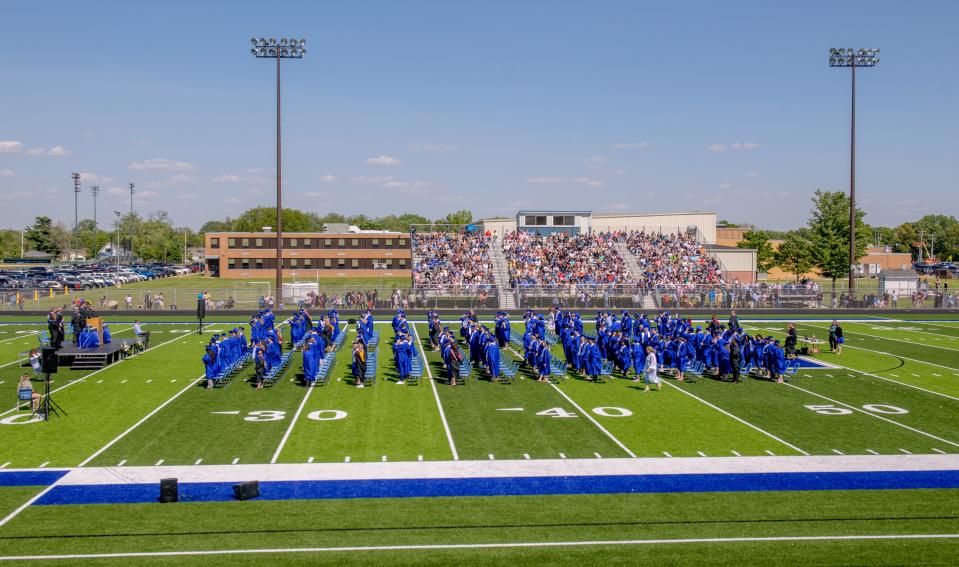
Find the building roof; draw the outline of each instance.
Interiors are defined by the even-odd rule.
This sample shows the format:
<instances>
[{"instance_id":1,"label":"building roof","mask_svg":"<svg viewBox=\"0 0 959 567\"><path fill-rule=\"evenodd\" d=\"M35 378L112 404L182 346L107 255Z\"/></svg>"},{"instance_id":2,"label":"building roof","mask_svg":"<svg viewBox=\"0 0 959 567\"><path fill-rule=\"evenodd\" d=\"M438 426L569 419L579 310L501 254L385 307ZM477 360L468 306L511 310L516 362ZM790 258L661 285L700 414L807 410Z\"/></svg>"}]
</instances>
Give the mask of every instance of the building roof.
<instances>
[{"instance_id":1,"label":"building roof","mask_svg":"<svg viewBox=\"0 0 959 567\"><path fill-rule=\"evenodd\" d=\"M889 279L912 280L918 278L918 274L916 271L909 269L885 269L880 272L880 276Z\"/></svg>"}]
</instances>

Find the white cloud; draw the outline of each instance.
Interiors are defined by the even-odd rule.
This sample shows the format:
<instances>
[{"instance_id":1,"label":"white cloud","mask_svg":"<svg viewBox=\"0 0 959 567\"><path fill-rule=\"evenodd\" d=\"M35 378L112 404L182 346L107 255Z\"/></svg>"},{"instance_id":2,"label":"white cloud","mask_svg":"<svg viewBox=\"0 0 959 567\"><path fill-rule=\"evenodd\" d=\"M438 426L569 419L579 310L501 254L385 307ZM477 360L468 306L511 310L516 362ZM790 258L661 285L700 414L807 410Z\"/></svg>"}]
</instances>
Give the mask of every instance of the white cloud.
<instances>
[{"instance_id":1,"label":"white cloud","mask_svg":"<svg viewBox=\"0 0 959 567\"><path fill-rule=\"evenodd\" d=\"M164 158L151 158L138 162L132 162L128 165L128 169L136 171L192 171L196 168L192 163L175 161Z\"/></svg>"},{"instance_id":2,"label":"white cloud","mask_svg":"<svg viewBox=\"0 0 959 567\"><path fill-rule=\"evenodd\" d=\"M385 188L411 189L422 188L426 187L430 185L428 182L420 181L412 181L393 180L385 182L382 186Z\"/></svg>"},{"instance_id":3,"label":"white cloud","mask_svg":"<svg viewBox=\"0 0 959 567\"><path fill-rule=\"evenodd\" d=\"M612 211L622 211L628 209L628 205L621 203L617 204L612 204L607 206L606 209Z\"/></svg>"},{"instance_id":4,"label":"white cloud","mask_svg":"<svg viewBox=\"0 0 959 567\"><path fill-rule=\"evenodd\" d=\"M22 151L23 146L21 142L17 141L6 141L0 140L0 153L13 153Z\"/></svg>"},{"instance_id":5,"label":"white cloud","mask_svg":"<svg viewBox=\"0 0 959 567\"><path fill-rule=\"evenodd\" d=\"M157 196L158 194L157 192L149 190L144 190L142 191L138 191L136 194L137 199L151 199Z\"/></svg>"},{"instance_id":6,"label":"white cloud","mask_svg":"<svg viewBox=\"0 0 959 567\"><path fill-rule=\"evenodd\" d=\"M107 194L114 196L124 196L128 195L128 188L118 187L120 186L114 186L106 190Z\"/></svg>"},{"instance_id":7,"label":"white cloud","mask_svg":"<svg viewBox=\"0 0 959 567\"><path fill-rule=\"evenodd\" d=\"M556 177L539 176L537 177L530 177L526 179L527 183L538 184L576 183L584 184L590 187L598 188L605 186L605 182L588 177L582 176L572 178Z\"/></svg>"},{"instance_id":8,"label":"white cloud","mask_svg":"<svg viewBox=\"0 0 959 567\"><path fill-rule=\"evenodd\" d=\"M728 182L723 182L719 184L719 188L724 189L728 189L732 187L732 184Z\"/></svg>"},{"instance_id":9,"label":"white cloud","mask_svg":"<svg viewBox=\"0 0 959 567\"><path fill-rule=\"evenodd\" d=\"M186 174L177 174L172 176L169 182L172 185L180 185L192 183L197 181L199 179L197 177Z\"/></svg>"},{"instance_id":10,"label":"white cloud","mask_svg":"<svg viewBox=\"0 0 959 567\"><path fill-rule=\"evenodd\" d=\"M0 169L0 177L8 177L13 176L15 175L14 171L4 168L6 169Z\"/></svg>"},{"instance_id":11,"label":"white cloud","mask_svg":"<svg viewBox=\"0 0 959 567\"><path fill-rule=\"evenodd\" d=\"M70 155L73 152L62 146L59 145L49 149L42 147L30 148L26 153L31 156L44 156L61 157Z\"/></svg>"},{"instance_id":12,"label":"white cloud","mask_svg":"<svg viewBox=\"0 0 959 567\"><path fill-rule=\"evenodd\" d=\"M605 186L605 182L593 179L593 178L582 176L571 179L573 182L585 184L590 187L595 188L600 188Z\"/></svg>"},{"instance_id":13,"label":"white cloud","mask_svg":"<svg viewBox=\"0 0 959 567\"><path fill-rule=\"evenodd\" d=\"M80 172L80 179L82 183L101 183L105 184L114 180L110 177L99 175L94 173L86 172Z\"/></svg>"},{"instance_id":14,"label":"white cloud","mask_svg":"<svg viewBox=\"0 0 959 567\"><path fill-rule=\"evenodd\" d=\"M753 142L735 142L730 144L718 143L707 146L707 151L714 152L723 152L727 150L750 150L759 148L760 144Z\"/></svg>"},{"instance_id":15,"label":"white cloud","mask_svg":"<svg viewBox=\"0 0 959 567\"><path fill-rule=\"evenodd\" d=\"M537 177L531 177L526 179L527 183L561 183L566 181L566 179L561 177L553 177L539 176Z\"/></svg>"},{"instance_id":16,"label":"white cloud","mask_svg":"<svg viewBox=\"0 0 959 567\"><path fill-rule=\"evenodd\" d=\"M718 204L724 200L725 196L721 195L713 196L707 198L703 200L703 204L709 205Z\"/></svg>"},{"instance_id":17,"label":"white cloud","mask_svg":"<svg viewBox=\"0 0 959 567\"><path fill-rule=\"evenodd\" d=\"M244 179L240 176L235 174L221 174L213 178L213 183L233 183L240 182Z\"/></svg>"},{"instance_id":18,"label":"white cloud","mask_svg":"<svg viewBox=\"0 0 959 567\"><path fill-rule=\"evenodd\" d=\"M651 147L650 143L643 141L639 142L615 143L611 146L615 149L619 150L640 149L647 149Z\"/></svg>"},{"instance_id":19,"label":"white cloud","mask_svg":"<svg viewBox=\"0 0 959 567\"><path fill-rule=\"evenodd\" d=\"M318 178L318 181L325 183L331 183L337 181L337 177L333 175L328 173Z\"/></svg>"},{"instance_id":20,"label":"white cloud","mask_svg":"<svg viewBox=\"0 0 959 567\"><path fill-rule=\"evenodd\" d=\"M360 176L353 178L353 181L361 183L378 184L386 183L395 179L393 176Z\"/></svg>"},{"instance_id":21,"label":"white cloud","mask_svg":"<svg viewBox=\"0 0 959 567\"><path fill-rule=\"evenodd\" d=\"M196 198L198 195L195 193L183 193L178 195L174 198L177 200L190 200Z\"/></svg>"},{"instance_id":22,"label":"white cloud","mask_svg":"<svg viewBox=\"0 0 959 567\"><path fill-rule=\"evenodd\" d=\"M425 143L423 144L414 144L409 146L409 149L416 151L437 152L443 152L455 150L458 146L454 145L436 144Z\"/></svg>"},{"instance_id":23,"label":"white cloud","mask_svg":"<svg viewBox=\"0 0 959 567\"><path fill-rule=\"evenodd\" d=\"M388 166L399 165L404 163L398 159L391 156L385 155L380 155L375 157L370 158L365 161L366 165Z\"/></svg>"},{"instance_id":24,"label":"white cloud","mask_svg":"<svg viewBox=\"0 0 959 567\"><path fill-rule=\"evenodd\" d=\"M306 192L302 195L309 198L325 199L329 199L333 198L333 194L326 192Z\"/></svg>"},{"instance_id":25,"label":"white cloud","mask_svg":"<svg viewBox=\"0 0 959 567\"><path fill-rule=\"evenodd\" d=\"M754 171L747 172L745 175L747 177L755 177L759 176L759 172L754 170Z\"/></svg>"}]
</instances>

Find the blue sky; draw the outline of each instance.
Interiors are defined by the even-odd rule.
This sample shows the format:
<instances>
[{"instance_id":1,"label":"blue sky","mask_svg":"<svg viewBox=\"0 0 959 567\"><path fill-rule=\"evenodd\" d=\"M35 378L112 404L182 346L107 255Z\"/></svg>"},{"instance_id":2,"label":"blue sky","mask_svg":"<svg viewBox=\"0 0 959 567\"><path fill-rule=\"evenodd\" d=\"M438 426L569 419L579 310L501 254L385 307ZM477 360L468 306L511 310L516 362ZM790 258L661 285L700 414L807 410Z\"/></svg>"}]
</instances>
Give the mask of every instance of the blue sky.
<instances>
[{"instance_id":1,"label":"blue sky","mask_svg":"<svg viewBox=\"0 0 959 567\"><path fill-rule=\"evenodd\" d=\"M274 66L249 54L249 37L306 37L308 56L284 65L284 203L302 209L378 215L411 211L433 217L466 207L478 216L509 215L524 207L634 212L716 211L721 218L777 229L804 225L814 189L848 189L849 73L826 65L829 47L880 47L881 64L858 74L858 196L871 224L896 224L929 213L959 214L957 74L959 3L953 2L538 2L99 2L5 2L3 7L0 106L0 227L20 227L42 212L73 225L72 171L84 172L80 218L93 216L89 185L100 185L99 219L128 207L127 183L135 182L137 211L167 210L177 224L193 226L274 202Z\"/></svg>"}]
</instances>

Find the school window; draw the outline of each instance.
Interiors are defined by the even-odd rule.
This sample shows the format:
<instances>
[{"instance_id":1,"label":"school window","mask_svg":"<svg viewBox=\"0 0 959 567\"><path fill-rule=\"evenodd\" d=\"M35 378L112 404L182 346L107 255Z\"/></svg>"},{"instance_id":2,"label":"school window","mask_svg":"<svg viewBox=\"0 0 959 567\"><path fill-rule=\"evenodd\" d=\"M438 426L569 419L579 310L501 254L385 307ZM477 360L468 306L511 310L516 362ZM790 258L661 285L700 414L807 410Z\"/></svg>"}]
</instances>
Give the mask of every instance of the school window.
<instances>
[{"instance_id":1,"label":"school window","mask_svg":"<svg viewBox=\"0 0 959 567\"><path fill-rule=\"evenodd\" d=\"M236 239L234 238L228 238L228 248L236 248Z\"/></svg>"},{"instance_id":2,"label":"school window","mask_svg":"<svg viewBox=\"0 0 959 567\"><path fill-rule=\"evenodd\" d=\"M529 216L525 216L525 226L547 226L547 216L535 216L531 215Z\"/></svg>"},{"instance_id":3,"label":"school window","mask_svg":"<svg viewBox=\"0 0 959 567\"><path fill-rule=\"evenodd\" d=\"M263 269L263 259L255 259L255 268L258 269Z\"/></svg>"},{"instance_id":4,"label":"school window","mask_svg":"<svg viewBox=\"0 0 959 567\"><path fill-rule=\"evenodd\" d=\"M229 258L227 263L228 265L228 269L235 269L236 267L236 260L233 258Z\"/></svg>"},{"instance_id":5,"label":"school window","mask_svg":"<svg viewBox=\"0 0 959 567\"><path fill-rule=\"evenodd\" d=\"M341 259L343 258L337 260L338 267L342 268L345 267L345 259Z\"/></svg>"},{"instance_id":6,"label":"school window","mask_svg":"<svg viewBox=\"0 0 959 567\"><path fill-rule=\"evenodd\" d=\"M219 249L220 245L219 238L211 238L211 243L210 247L214 249Z\"/></svg>"},{"instance_id":7,"label":"school window","mask_svg":"<svg viewBox=\"0 0 959 567\"><path fill-rule=\"evenodd\" d=\"M298 268L298 260L297 258L293 258L289 260L291 269L295 269Z\"/></svg>"},{"instance_id":8,"label":"school window","mask_svg":"<svg viewBox=\"0 0 959 567\"><path fill-rule=\"evenodd\" d=\"M392 239L386 239L385 242L385 246L387 247L391 247L393 246L393 242Z\"/></svg>"},{"instance_id":9,"label":"school window","mask_svg":"<svg viewBox=\"0 0 959 567\"><path fill-rule=\"evenodd\" d=\"M311 269L312 267L311 263L311 259L307 258L303 258L303 266L301 266L305 269Z\"/></svg>"},{"instance_id":10,"label":"school window","mask_svg":"<svg viewBox=\"0 0 959 567\"><path fill-rule=\"evenodd\" d=\"M332 240L330 239L324 239L324 247L330 247L332 244Z\"/></svg>"},{"instance_id":11,"label":"school window","mask_svg":"<svg viewBox=\"0 0 959 567\"><path fill-rule=\"evenodd\" d=\"M394 261L390 258L386 258L388 259L385 259L385 265L387 269L392 268L393 262Z\"/></svg>"},{"instance_id":12,"label":"school window","mask_svg":"<svg viewBox=\"0 0 959 567\"><path fill-rule=\"evenodd\" d=\"M574 216L570 216L553 216L553 226L574 226Z\"/></svg>"},{"instance_id":13,"label":"school window","mask_svg":"<svg viewBox=\"0 0 959 567\"><path fill-rule=\"evenodd\" d=\"M256 238L255 241L255 245L254 243L255 248L263 248L263 239L261 238Z\"/></svg>"},{"instance_id":14,"label":"school window","mask_svg":"<svg viewBox=\"0 0 959 567\"><path fill-rule=\"evenodd\" d=\"M359 266L359 260L357 259L352 259L351 262L351 266L353 269L357 269Z\"/></svg>"},{"instance_id":15,"label":"school window","mask_svg":"<svg viewBox=\"0 0 959 567\"><path fill-rule=\"evenodd\" d=\"M351 239L351 247L356 248L359 246L359 242L358 239Z\"/></svg>"},{"instance_id":16,"label":"school window","mask_svg":"<svg viewBox=\"0 0 959 567\"><path fill-rule=\"evenodd\" d=\"M312 244L311 239L307 238L305 239L303 239L303 248L311 248Z\"/></svg>"},{"instance_id":17,"label":"school window","mask_svg":"<svg viewBox=\"0 0 959 567\"><path fill-rule=\"evenodd\" d=\"M404 239L399 239L398 242L398 246L401 247L405 247L406 245L406 240Z\"/></svg>"},{"instance_id":18,"label":"school window","mask_svg":"<svg viewBox=\"0 0 959 567\"><path fill-rule=\"evenodd\" d=\"M249 248L249 244L250 242L248 238L245 238L241 239L241 247L244 248Z\"/></svg>"},{"instance_id":19,"label":"school window","mask_svg":"<svg viewBox=\"0 0 959 567\"><path fill-rule=\"evenodd\" d=\"M331 259L324 259L324 263L323 264L324 268L331 268L332 266L332 264Z\"/></svg>"},{"instance_id":20,"label":"school window","mask_svg":"<svg viewBox=\"0 0 959 567\"><path fill-rule=\"evenodd\" d=\"M298 239L292 238L294 239L289 239L289 246L292 248L297 248L298 246Z\"/></svg>"},{"instance_id":21,"label":"school window","mask_svg":"<svg viewBox=\"0 0 959 567\"><path fill-rule=\"evenodd\" d=\"M345 239L338 239L338 247L341 248L345 247Z\"/></svg>"},{"instance_id":22,"label":"school window","mask_svg":"<svg viewBox=\"0 0 959 567\"><path fill-rule=\"evenodd\" d=\"M406 266L406 260L404 259L398 259L399 265L400 268L405 268Z\"/></svg>"},{"instance_id":23,"label":"school window","mask_svg":"<svg viewBox=\"0 0 959 567\"><path fill-rule=\"evenodd\" d=\"M379 239L371 239L371 247L374 248L378 248L379 246Z\"/></svg>"},{"instance_id":24,"label":"school window","mask_svg":"<svg viewBox=\"0 0 959 567\"><path fill-rule=\"evenodd\" d=\"M242 259L241 262L241 268L244 270L248 270L250 266L249 259Z\"/></svg>"}]
</instances>

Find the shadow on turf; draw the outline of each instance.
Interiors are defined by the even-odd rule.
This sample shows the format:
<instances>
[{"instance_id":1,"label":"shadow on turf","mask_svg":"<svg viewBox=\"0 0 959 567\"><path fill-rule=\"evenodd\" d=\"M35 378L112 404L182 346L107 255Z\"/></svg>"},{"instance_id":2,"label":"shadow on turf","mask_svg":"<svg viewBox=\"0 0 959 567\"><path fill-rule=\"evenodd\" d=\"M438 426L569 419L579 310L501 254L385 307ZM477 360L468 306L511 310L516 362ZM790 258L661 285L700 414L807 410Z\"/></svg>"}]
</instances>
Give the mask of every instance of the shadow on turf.
<instances>
[{"instance_id":1,"label":"shadow on turf","mask_svg":"<svg viewBox=\"0 0 959 567\"><path fill-rule=\"evenodd\" d=\"M649 526L738 525L785 523L869 522L909 521L958 520L959 516L896 516L892 517L861 517L742 519L688 520L593 522L560 522L556 523L500 524L393 526L370 526L315 528L238 530L189 531L175 532L140 532L101 534L79 534L73 533L63 534L0 536L0 541L6 540L55 539L92 539L122 537L142 537L169 536L176 537L200 535L250 534L319 533L362 532L427 530L444 531L471 529L562 528L617 526Z\"/></svg>"}]
</instances>

